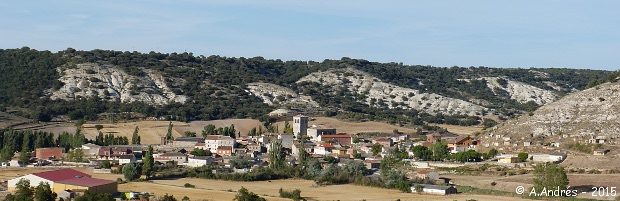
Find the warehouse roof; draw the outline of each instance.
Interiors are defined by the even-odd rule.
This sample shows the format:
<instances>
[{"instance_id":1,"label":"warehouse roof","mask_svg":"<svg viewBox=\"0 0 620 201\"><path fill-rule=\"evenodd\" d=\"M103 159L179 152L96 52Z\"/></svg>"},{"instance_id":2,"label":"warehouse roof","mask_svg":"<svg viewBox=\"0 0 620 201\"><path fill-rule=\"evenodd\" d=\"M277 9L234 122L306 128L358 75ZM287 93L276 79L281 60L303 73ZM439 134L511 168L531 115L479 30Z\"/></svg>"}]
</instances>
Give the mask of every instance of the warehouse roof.
<instances>
[{"instance_id":1,"label":"warehouse roof","mask_svg":"<svg viewBox=\"0 0 620 201\"><path fill-rule=\"evenodd\" d=\"M78 177L86 178L84 177L89 177L91 176L87 174L73 169L59 169L61 170L46 171L48 172L33 173L33 175L46 179L51 181L56 182L64 180L71 179Z\"/></svg>"},{"instance_id":2,"label":"warehouse roof","mask_svg":"<svg viewBox=\"0 0 620 201\"><path fill-rule=\"evenodd\" d=\"M72 185L78 186L91 187L98 186L106 184L115 183L116 181L100 179L93 178L87 177L78 177L80 178L76 178L59 181L57 183L67 184Z\"/></svg>"}]
</instances>

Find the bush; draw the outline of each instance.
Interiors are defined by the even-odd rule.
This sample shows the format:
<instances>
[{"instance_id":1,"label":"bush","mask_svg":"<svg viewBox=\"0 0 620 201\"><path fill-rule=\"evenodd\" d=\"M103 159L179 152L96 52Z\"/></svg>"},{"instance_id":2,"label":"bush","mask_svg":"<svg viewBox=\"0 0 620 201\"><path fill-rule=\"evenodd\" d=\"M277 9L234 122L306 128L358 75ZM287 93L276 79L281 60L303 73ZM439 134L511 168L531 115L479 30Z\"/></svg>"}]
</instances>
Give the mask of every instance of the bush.
<instances>
[{"instance_id":1,"label":"bush","mask_svg":"<svg viewBox=\"0 0 620 201\"><path fill-rule=\"evenodd\" d=\"M493 182L490 183L491 186L495 186L497 183L493 181Z\"/></svg>"},{"instance_id":2,"label":"bush","mask_svg":"<svg viewBox=\"0 0 620 201\"><path fill-rule=\"evenodd\" d=\"M195 188L195 185L193 185L189 183L185 183L184 186L186 188Z\"/></svg>"},{"instance_id":3,"label":"bush","mask_svg":"<svg viewBox=\"0 0 620 201\"><path fill-rule=\"evenodd\" d=\"M295 201L304 200L306 200L301 197L301 190L297 189L296 189L292 191L286 191L281 188L280 188L279 192L279 196L282 198L289 198Z\"/></svg>"}]
</instances>

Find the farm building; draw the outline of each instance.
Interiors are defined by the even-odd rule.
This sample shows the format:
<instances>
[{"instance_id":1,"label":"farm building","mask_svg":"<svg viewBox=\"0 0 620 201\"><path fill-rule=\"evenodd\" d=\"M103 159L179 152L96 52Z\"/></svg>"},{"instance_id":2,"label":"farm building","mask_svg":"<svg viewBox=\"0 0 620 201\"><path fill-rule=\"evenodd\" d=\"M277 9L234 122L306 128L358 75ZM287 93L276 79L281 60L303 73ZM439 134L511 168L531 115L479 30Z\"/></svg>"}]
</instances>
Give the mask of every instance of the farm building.
<instances>
[{"instance_id":1,"label":"farm building","mask_svg":"<svg viewBox=\"0 0 620 201\"><path fill-rule=\"evenodd\" d=\"M35 157L39 159L60 159L64 150L64 148L37 148L35 152Z\"/></svg>"},{"instance_id":2,"label":"farm building","mask_svg":"<svg viewBox=\"0 0 620 201\"><path fill-rule=\"evenodd\" d=\"M593 151L593 155L598 155L600 156L605 155L611 151L608 149L598 148L600 149L597 149Z\"/></svg>"},{"instance_id":3,"label":"farm building","mask_svg":"<svg viewBox=\"0 0 620 201\"><path fill-rule=\"evenodd\" d=\"M8 181L8 191L15 191L16 185L21 179L26 179L30 181L30 187L37 187L42 182L47 182L50 186L53 192L58 193L67 190L88 190L95 193L116 193L117 191L118 185L116 181L97 179L93 178L89 175L73 169L62 169L30 174L15 178Z\"/></svg>"},{"instance_id":4,"label":"farm building","mask_svg":"<svg viewBox=\"0 0 620 201\"><path fill-rule=\"evenodd\" d=\"M518 163L520 161L518 157L512 156L506 156L502 157L498 157L498 162L501 163Z\"/></svg>"},{"instance_id":5,"label":"farm building","mask_svg":"<svg viewBox=\"0 0 620 201\"><path fill-rule=\"evenodd\" d=\"M422 186L422 192L427 194L442 195L455 194L457 193L457 189L452 186L428 185L430 184L417 184L413 183L411 187L411 192L417 192L415 188L416 188L416 185L418 185Z\"/></svg>"}]
</instances>

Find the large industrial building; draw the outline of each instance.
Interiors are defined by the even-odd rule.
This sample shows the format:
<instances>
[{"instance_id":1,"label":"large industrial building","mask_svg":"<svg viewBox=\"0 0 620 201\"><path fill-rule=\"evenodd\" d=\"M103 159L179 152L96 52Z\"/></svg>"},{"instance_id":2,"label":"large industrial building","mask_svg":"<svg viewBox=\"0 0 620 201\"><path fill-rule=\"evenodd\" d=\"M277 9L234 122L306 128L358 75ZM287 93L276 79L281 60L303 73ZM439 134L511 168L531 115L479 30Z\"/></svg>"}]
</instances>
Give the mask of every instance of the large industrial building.
<instances>
[{"instance_id":1,"label":"large industrial building","mask_svg":"<svg viewBox=\"0 0 620 201\"><path fill-rule=\"evenodd\" d=\"M47 182L50 186L53 192L59 193L65 190L87 190L93 193L108 193L112 194L117 193L118 187L118 183L115 181L92 178L91 176L82 172L72 169L62 169L30 174L15 178L8 181L8 191L15 191L17 183L22 179L26 179L30 181L30 187L37 187L42 182Z\"/></svg>"}]
</instances>

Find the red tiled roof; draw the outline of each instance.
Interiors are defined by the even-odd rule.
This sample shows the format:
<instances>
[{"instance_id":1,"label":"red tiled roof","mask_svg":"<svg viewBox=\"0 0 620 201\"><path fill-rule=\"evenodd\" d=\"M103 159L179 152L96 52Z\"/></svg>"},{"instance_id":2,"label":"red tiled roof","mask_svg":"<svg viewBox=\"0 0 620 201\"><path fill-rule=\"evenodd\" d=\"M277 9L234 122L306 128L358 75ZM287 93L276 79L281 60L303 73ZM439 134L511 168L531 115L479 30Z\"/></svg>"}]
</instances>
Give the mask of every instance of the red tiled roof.
<instances>
[{"instance_id":1,"label":"red tiled roof","mask_svg":"<svg viewBox=\"0 0 620 201\"><path fill-rule=\"evenodd\" d=\"M334 148L334 146L333 145L328 143L324 143L322 146L325 148Z\"/></svg>"},{"instance_id":2,"label":"red tiled roof","mask_svg":"<svg viewBox=\"0 0 620 201\"><path fill-rule=\"evenodd\" d=\"M90 187L98 186L106 184L115 183L116 181L100 179L93 178L87 177L83 177L79 178L76 178L59 181L57 183L67 184L79 186Z\"/></svg>"},{"instance_id":3,"label":"red tiled roof","mask_svg":"<svg viewBox=\"0 0 620 201\"><path fill-rule=\"evenodd\" d=\"M419 174L427 174L433 172L433 170L422 170L417 173Z\"/></svg>"},{"instance_id":4,"label":"red tiled roof","mask_svg":"<svg viewBox=\"0 0 620 201\"><path fill-rule=\"evenodd\" d=\"M321 138L351 138L351 135L349 134L325 134L321 135Z\"/></svg>"},{"instance_id":5,"label":"red tiled roof","mask_svg":"<svg viewBox=\"0 0 620 201\"><path fill-rule=\"evenodd\" d=\"M83 178L86 177L90 177L90 175L84 173L73 169L59 169L61 170L46 171L48 172L33 173L33 175L46 179L51 181L56 182L64 180L71 179L78 177L78 176Z\"/></svg>"}]
</instances>

